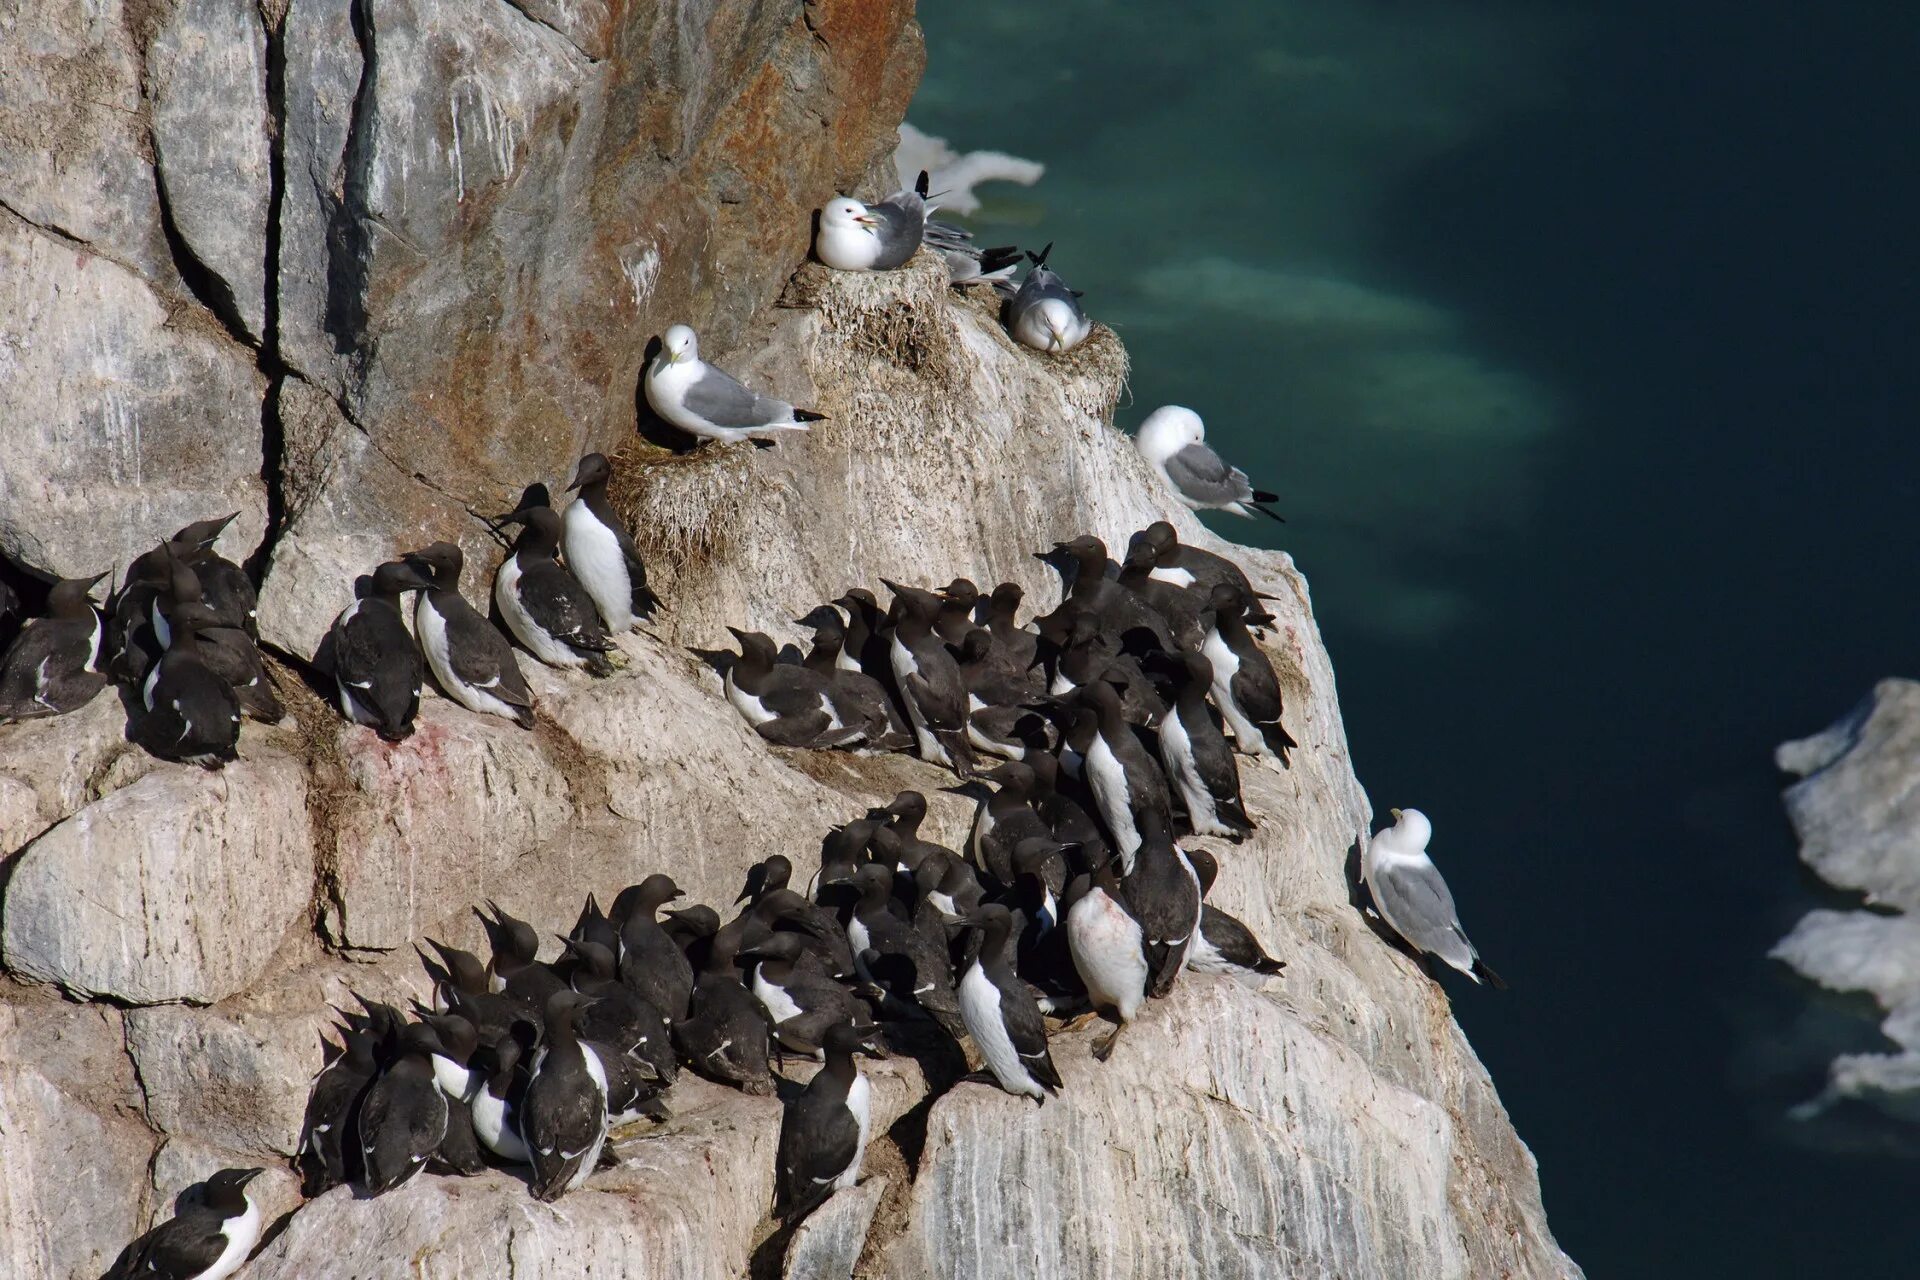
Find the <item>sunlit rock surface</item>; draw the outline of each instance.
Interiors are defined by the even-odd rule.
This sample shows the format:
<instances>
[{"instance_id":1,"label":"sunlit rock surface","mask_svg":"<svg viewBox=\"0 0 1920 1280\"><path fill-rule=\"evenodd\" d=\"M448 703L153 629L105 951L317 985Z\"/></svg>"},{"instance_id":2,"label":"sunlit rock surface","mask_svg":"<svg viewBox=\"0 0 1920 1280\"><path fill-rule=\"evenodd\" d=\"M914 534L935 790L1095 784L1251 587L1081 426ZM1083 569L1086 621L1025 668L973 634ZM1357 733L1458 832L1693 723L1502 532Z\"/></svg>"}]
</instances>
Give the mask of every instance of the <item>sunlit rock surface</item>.
<instances>
[{"instance_id":1,"label":"sunlit rock surface","mask_svg":"<svg viewBox=\"0 0 1920 1280\"><path fill-rule=\"evenodd\" d=\"M528 667L542 722L530 733L428 696L414 737L394 745L347 724L287 670L288 724L244 730L238 763L217 774L154 760L121 742L113 698L58 722L0 727L0 1132L0 1271L22 1277L96 1272L184 1186L224 1164L269 1165L261 1200L282 1224L249 1277L826 1275L1577 1276L1548 1233L1533 1165L1436 985L1370 931L1350 905L1343 865L1368 818L1304 582L1285 555L1229 548L1176 511L1111 424L1128 358L1110 330L1056 361L1011 344L990 298L955 295L932 259L887 276L837 275L803 263L808 209L882 160L917 70L918 36L902 3L718 4L702 16L580 4L381 4L291 0L264 22L282 187L261 340L250 340L248 276L205 220L175 219L199 269L170 276L142 246L138 209L89 233L124 248L98 261L26 212L0 226L24 246L28 290L86 271L117 282L109 316L177 312L197 319L127 331L126 350L193 423L233 387L236 503L271 525L262 630L282 652L304 658L375 558L444 535L468 547L467 594L480 601L501 553L478 522L535 479L559 489L584 447L617 451L614 489L667 606L607 681ZM1279 618L1268 640L1299 747L1290 770L1248 762L1243 787L1260 832L1240 847L1206 840L1223 865L1214 900L1242 917L1289 967L1275 980L1192 977L1127 1033L1105 1067L1090 1061L1091 1029L1062 1033L1054 1049L1069 1088L1042 1109L903 1056L871 1064L878 1114L870 1183L796 1234L769 1219L780 1106L686 1077L671 1093L672 1120L626 1133L585 1190L542 1207L510 1171L467 1180L425 1176L373 1202L340 1190L297 1208L286 1164L331 1004L427 997L413 944L482 945L472 906L490 897L549 937L572 923L582 900L666 870L696 899L727 904L753 861L779 851L809 871L826 828L913 786L930 795L929 836L959 844L971 813L947 774L910 759L777 751L744 726L693 649L725 647L729 622L800 641L793 618L856 583L1018 580L1036 613L1058 601L1058 580L1031 552L1086 530L1114 543L1157 517L1241 561ZM702 326L711 356L828 419L774 447L666 452L633 395L644 337L682 318ZM239 51L230 47L177 110L232 88L237 159L228 189L177 148L181 188L250 218ZM148 57L165 30L180 67L214 53L166 22L95 32L92 57ZM180 522L157 514L133 536L106 488L80 555L132 552ZM83 206L50 168L4 171L41 211ZM0 546L16 555L59 531L28 523L8 490ZM62 447L122 459L98 417L80 416ZM159 7L175 22L247 24L211 3ZM188 340L227 355L216 371L165 353ZM103 116L85 154L125 160ZM142 471L156 504L185 473Z\"/></svg>"}]
</instances>

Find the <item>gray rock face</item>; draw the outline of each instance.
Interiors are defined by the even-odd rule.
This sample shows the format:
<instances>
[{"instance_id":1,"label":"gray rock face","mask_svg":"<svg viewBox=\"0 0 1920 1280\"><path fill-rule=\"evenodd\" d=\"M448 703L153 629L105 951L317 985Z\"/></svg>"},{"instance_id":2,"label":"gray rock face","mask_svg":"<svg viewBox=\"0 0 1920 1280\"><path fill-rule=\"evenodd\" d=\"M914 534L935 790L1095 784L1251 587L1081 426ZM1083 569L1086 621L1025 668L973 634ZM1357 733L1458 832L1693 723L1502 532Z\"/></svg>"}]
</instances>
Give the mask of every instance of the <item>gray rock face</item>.
<instances>
[{"instance_id":1,"label":"gray rock face","mask_svg":"<svg viewBox=\"0 0 1920 1280\"><path fill-rule=\"evenodd\" d=\"M857 1185L836 1193L803 1221L794 1233L786 1254L784 1275L789 1280L851 1280L881 1201L890 1183L884 1175L871 1175Z\"/></svg>"},{"instance_id":2,"label":"gray rock face","mask_svg":"<svg viewBox=\"0 0 1920 1280\"><path fill-rule=\"evenodd\" d=\"M124 1049L119 1016L112 1011L7 993L0 1005L0 1143L7 1155L0 1169L0 1273L12 1277L90 1276L102 1272L129 1239L144 1228L148 1165L156 1142L141 1116L142 1099Z\"/></svg>"},{"instance_id":3,"label":"gray rock face","mask_svg":"<svg viewBox=\"0 0 1920 1280\"><path fill-rule=\"evenodd\" d=\"M266 39L258 7L249 0L183 0L164 17L146 52L157 182L175 228L196 261L214 274L227 297L220 300L223 320L237 320L250 340L258 344L266 333L266 252L271 195Z\"/></svg>"},{"instance_id":4,"label":"gray rock face","mask_svg":"<svg viewBox=\"0 0 1920 1280\"><path fill-rule=\"evenodd\" d=\"M12 219L0 219L0 417L11 425L0 447L0 551L65 576L86 576L120 566L188 522L239 510L225 547L257 545L264 525L265 497L260 475L259 405L266 382L211 319L182 314L135 271Z\"/></svg>"},{"instance_id":5,"label":"gray rock face","mask_svg":"<svg viewBox=\"0 0 1920 1280\"><path fill-rule=\"evenodd\" d=\"M92 4L11 4L0 20L7 91L0 105L0 205L27 222L43 228L86 256L101 255L153 280L173 276L151 170L144 150L149 116L141 93L141 58L133 23L122 0L102 0Z\"/></svg>"},{"instance_id":6,"label":"gray rock face","mask_svg":"<svg viewBox=\"0 0 1920 1280\"><path fill-rule=\"evenodd\" d=\"M152 759L125 741L126 712L110 689L79 710L59 719L30 721L0 728L0 861L23 848L29 841L114 785L123 785L154 767Z\"/></svg>"},{"instance_id":7,"label":"gray rock face","mask_svg":"<svg viewBox=\"0 0 1920 1280\"><path fill-rule=\"evenodd\" d=\"M167 766L85 808L41 836L18 857L0 911L0 956L10 972L86 995L102 995L128 1002L216 1001L256 980L311 899L314 851L307 817L305 774L299 760L270 754L210 774L187 766Z\"/></svg>"},{"instance_id":8,"label":"gray rock face","mask_svg":"<svg viewBox=\"0 0 1920 1280\"><path fill-rule=\"evenodd\" d=\"M1895 1052L1842 1054L1831 1062L1826 1089L1795 1113L1810 1120L1838 1101L1857 1100L1908 1123L1920 1122L1920 682L1892 679L1880 682L1862 705L1822 733L1778 747L1775 760L1782 770L1802 777L1784 793L1788 814L1800 839L1802 860L1830 885L1863 893L1869 903L1898 911L1810 911L1770 953L1807 978L1833 990L1867 992L1886 1014L1879 1028L1897 1047Z\"/></svg>"},{"instance_id":9,"label":"gray rock face","mask_svg":"<svg viewBox=\"0 0 1920 1280\"><path fill-rule=\"evenodd\" d=\"M807 251L806 211L858 177L884 150L918 72L918 36L901 5L879 5L837 20L836 39L814 39L796 3L717 6L697 17L657 6L396 0L354 17L348 0L293 0L286 19L286 187L279 280L279 352L294 372L335 399L353 435L323 414L282 414L289 457L328 457L289 494L287 532L277 542L261 608L277 645L308 653L353 574L370 569L368 528L404 531L412 546L444 536L480 550L478 514L503 511L531 479L562 486L582 451L614 446L633 423L634 391L647 338L680 319L721 335L736 333Z\"/></svg>"},{"instance_id":10,"label":"gray rock face","mask_svg":"<svg viewBox=\"0 0 1920 1280\"><path fill-rule=\"evenodd\" d=\"M574 812L565 778L530 733L495 717L478 718L442 698L424 702L412 737L400 744L383 743L369 728L341 726L339 744L349 791L337 801L331 834L330 875L332 890L323 926L337 945L387 950L405 946L485 885L493 885L525 852L557 833Z\"/></svg>"}]
</instances>

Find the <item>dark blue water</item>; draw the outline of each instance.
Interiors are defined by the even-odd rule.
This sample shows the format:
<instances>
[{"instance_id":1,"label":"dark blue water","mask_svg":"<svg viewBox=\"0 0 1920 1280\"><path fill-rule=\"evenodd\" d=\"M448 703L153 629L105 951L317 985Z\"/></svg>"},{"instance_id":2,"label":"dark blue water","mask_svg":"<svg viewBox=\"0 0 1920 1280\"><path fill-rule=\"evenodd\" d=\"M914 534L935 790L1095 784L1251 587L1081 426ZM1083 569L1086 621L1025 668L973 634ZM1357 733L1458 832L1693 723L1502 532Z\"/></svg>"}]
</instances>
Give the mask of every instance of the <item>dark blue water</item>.
<instances>
[{"instance_id":1,"label":"dark blue water","mask_svg":"<svg viewBox=\"0 0 1920 1280\"><path fill-rule=\"evenodd\" d=\"M1127 340L1136 365L1123 427L1169 400L1201 410L1214 443L1283 495L1286 529L1220 519L1223 533L1289 548L1312 583L1360 776L1377 806L1422 806L1471 931L1513 991L1455 990L1456 1008L1540 1166L1550 1223L1593 1276L1891 1276L1916 1274L1915 1166L1870 1114L1827 1129L1786 1122L1784 1108L1818 1090L1822 1052L1876 1044L1870 1025L1766 962L1765 951L1814 900L1780 812L1771 746L1825 725L1885 674L1920 674L1919 264L1917 258L1920 11L1898 4L1306 3L1191 6L983 1L923 8L931 65L912 119L961 147L996 147L1049 163L1037 189L984 189L986 239L1056 240L1055 263Z\"/></svg>"}]
</instances>

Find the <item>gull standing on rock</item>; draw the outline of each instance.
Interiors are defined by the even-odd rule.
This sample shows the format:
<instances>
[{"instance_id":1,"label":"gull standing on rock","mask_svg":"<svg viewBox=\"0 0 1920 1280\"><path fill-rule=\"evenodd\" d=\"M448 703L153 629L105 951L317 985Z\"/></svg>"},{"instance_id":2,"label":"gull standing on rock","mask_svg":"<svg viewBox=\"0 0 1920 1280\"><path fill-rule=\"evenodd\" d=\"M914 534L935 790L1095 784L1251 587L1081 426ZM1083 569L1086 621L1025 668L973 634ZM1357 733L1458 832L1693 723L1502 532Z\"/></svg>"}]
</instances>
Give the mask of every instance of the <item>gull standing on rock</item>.
<instances>
[{"instance_id":1,"label":"gull standing on rock","mask_svg":"<svg viewBox=\"0 0 1920 1280\"><path fill-rule=\"evenodd\" d=\"M1137 450L1183 505L1193 510L1221 510L1250 519L1256 511L1284 524L1284 518L1265 504L1277 501L1277 495L1255 489L1244 471L1228 465L1205 442L1205 426L1197 412L1171 404L1155 410L1140 425L1134 438Z\"/></svg>"},{"instance_id":2,"label":"gull standing on rock","mask_svg":"<svg viewBox=\"0 0 1920 1280\"><path fill-rule=\"evenodd\" d=\"M663 334L662 349L648 368L643 383L648 404L669 424L703 439L734 442L770 432L809 430L811 422L824 420L825 415L796 408L789 403L753 392L725 372L701 360L695 331L683 324L675 324Z\"/></svg>"},{"instance_id":3,"label":"gull standing on rock","mask_svg":"<svg viewBox=\"0 0 1920 1280\"><path fill-rule=\"evenodd\" d=\"M1033 265L1016 293L1005 306L1005 323L1012 336L1024 345L1047 354L1062 354L1081 344L1089 335L1092 326L1079 303L1080 293L1070 288L1058 274L1045 265L1053 246L1050 242L1038 255L1028 254Z\"/></svg>"},{"instance_id":4,"label":"gull standing on rock","mask_svg":"<svg viewBox=\"0 0 1920 1280\"><path fill-rule=\"evenodd\" d=\"M1421 811L1392 809L1393 825L1370 838L1362 859L1362 876L1378 916L1411 946L1475 980L1504 990L1506 983L1482 962L1459 922L1454 901L1444 879L1426 852L1432 833L1430 821Z\"/></svg>"}]
</instances>

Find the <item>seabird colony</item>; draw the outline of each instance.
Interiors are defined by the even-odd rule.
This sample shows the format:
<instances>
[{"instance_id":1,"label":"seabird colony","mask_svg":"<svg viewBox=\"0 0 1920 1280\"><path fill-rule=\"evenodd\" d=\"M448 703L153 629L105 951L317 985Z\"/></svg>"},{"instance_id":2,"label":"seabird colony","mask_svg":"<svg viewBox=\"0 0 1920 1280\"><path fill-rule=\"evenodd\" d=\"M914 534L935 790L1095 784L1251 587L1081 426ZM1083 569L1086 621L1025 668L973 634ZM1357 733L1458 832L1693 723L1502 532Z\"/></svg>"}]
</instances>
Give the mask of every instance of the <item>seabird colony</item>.
<instances>
[{"instance_id":1,"label":"seabird colony","mask_svg":"<svg viewBox=\"0 0 1920 1280\"><path fill-rule=\"evenodd\" d=\"M371 1000L340 1014L325 1065L312 1081L297 1161L309 1196L349 1181L377 1196L429 1169L453 1176L518 1165L542 1201L579 1189L607 1160L611 1130L668 1118L667 1093L682 1068L755 1095L774 1092L774 1065L792 1056L822 1064L787 1106L778 1152L776 1212L792 1221L858 1178L873 1120L861 1058L933 1041L983 1064L973 1078L1042 1104L1064 1086L1049 1049L1049 1021L1100 1015L1113 1024L1093 1051L1104 1062L1126 1026L1188 973L1274 975L1282 969L1241 921L1205 902L1219 864L1191 835L1239 841L1257 827L1239 783L1242 758L1290 762L1280 680L1254 633L1276 621L1240 567L1157 522L1133 534L1120 561L1090 533L1036 553L1061 573L1063 602L1023 621L1021 586L882 584L890 603L857 586L797 619L814 633L808 653L781 652L767 635L730 628L739 650L711 653L726 698L763 739L779 748L908 752L951 771L977 811L960 850L921 835L927 798L912 789L826 832L802 893L789 858L776 853L752 868L730 919L709 905L669 909L683 893L661 873L618 891L604 911L592 893L553 957L532 925L485 903L489 958L429 939L430 1000L405 1011ZM563 512L538 483L492 527L519 531L491 583L498 627L464 595L462 549L440 541L372 567L324 638L315 661L342 716L396 743L410 736L425 678L466 710L533 727L536 707L514 645L552 667L605 677L622 664L619 640L660 609L630 531L606 498L611 464L597 452L579 461ZM192 524L137 559L100 613L88 594L104 575L56 581L0 661L0 720L58 715L81 707L114 679L133 691L137 738L157 754L214 768L233 758L242 715L277 721L282 712L255 641L254 588L245 571L213 550L231 517ZM933 220L926 176L873 206L842 196L820 210L815 256L838 271L899 270L924 246L942 256L954 284L995 287L1010 336L1050 358L1080 346L1093 325L1043 249L1016 285L1017 250L975 248L965 230ZM1494 986L1427 851L1432 826L1418 810L1397 811L1361 856L1372 912L1413 951ZM671 326L643 377L646 399L662 419L702 440L734 441L805 430L824 416L749 387L701 358L693 329ZM242 1267L263 1226L246 1186L259 1169L218 1172L176 1216L130 1244L109 1274L222 1280ZM1211 451L1198 414L1173 405L1152 413L1135 436L1142 457L1184 507L1279 517L1245 474Z\"/></svg>"}]
</instances>

